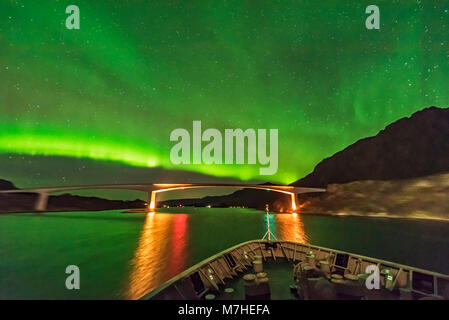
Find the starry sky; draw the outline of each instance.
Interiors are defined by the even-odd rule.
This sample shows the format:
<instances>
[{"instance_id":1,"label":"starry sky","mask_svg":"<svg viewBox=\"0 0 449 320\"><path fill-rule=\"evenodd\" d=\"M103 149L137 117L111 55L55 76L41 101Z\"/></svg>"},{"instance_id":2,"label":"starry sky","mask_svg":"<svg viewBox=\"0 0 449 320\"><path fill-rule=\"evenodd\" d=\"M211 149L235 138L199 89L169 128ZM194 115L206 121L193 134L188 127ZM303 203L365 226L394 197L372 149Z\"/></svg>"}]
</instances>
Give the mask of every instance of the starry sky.
<instances>
[{"instance_id":1,"label":"starry sky","mask_svg":"<svg viewBox=\"0 0 449 320\"><path fill-rule=\"evenodd\" d=\"M449 1L375 1L380 8L381 30L367 30L365 8L373 1L315 1L264 0L214 1L34 1L2 0L0 4L0 161L9 164L1 166L0 177L19 177L30 166L58 171L53 181L41 180L41 176L31 175L21 178L21 185L45 183L61 184L61 177L76 176L81 167L67 166L65 159L81 159L98 162L95 170L102 170L102 164L115 163L133 168L153 168L172 169L221 177L290 183L309 173L318 162L362 138L373 135L390 123L427 106L449 107ZM279 129L279 169L275 176L259 177L259 165L175 165L170 162L170 132L177 128L192 129L192 120L201 120L204 128ZM78 5L81 12L81 30L65 29L65 8L72 3ZM131 179L126 170L116 170L115 178L122 181ZM94 183L92 175L85 174L82 182Z\"/></svg>"}]
</instances>

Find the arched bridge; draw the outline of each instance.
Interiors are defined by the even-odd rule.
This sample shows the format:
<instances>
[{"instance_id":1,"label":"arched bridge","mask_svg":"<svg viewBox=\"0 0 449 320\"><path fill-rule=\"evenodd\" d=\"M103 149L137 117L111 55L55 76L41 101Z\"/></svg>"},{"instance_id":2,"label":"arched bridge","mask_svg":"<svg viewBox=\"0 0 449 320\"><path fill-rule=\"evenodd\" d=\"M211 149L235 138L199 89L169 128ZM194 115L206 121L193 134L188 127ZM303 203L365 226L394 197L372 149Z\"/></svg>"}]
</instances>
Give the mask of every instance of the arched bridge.
<instances>
[{"instance_id":1,"label":"arched bridge","mask_svg":"<svg viewBox=\"0 0 449 320\"><path fill-rule=\"evenodd\" d=\"M291 196L291 208L293 212L297 210L297 194L308 193L325 192L326 189L297 187L281 185L266 185L244 184L195 184L191 183L171 184L164 184L153 183L149 184L119 184L97 185L72 186L50 187L26 189L4 190L0 191L0 193L35 193L39 195L35 205L35 211L45 211L47 206L48 196L49 194L58 192L86 190L105 189L112 189L131 190L148 192L149 196L149 204L148 208L150 211L156 208L158 193L176 190L192 189L197 188L227 188L250 189L254 189L272 191L287 194Z\"/></svg>"}]
</instances>

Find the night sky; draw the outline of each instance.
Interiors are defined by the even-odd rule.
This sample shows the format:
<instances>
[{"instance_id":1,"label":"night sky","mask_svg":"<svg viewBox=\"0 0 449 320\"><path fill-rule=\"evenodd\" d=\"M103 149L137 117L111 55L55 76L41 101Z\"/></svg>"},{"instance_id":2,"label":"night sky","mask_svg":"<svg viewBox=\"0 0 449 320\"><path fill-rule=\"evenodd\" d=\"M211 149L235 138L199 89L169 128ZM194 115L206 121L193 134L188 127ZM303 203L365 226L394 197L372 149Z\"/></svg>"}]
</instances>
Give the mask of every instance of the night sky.
<instances>
[{"instance_id":1,"label":"night sky","mask_svg":"<svg viewBox=\"0 0 449 320\"><path fill-rule=\"evenodd\" d=\"M33 175L22 177L22 185L44 182L57 185L63 182L61 177L73 176L81 168L64 166L64 157L116 162L133 167L161 167L165 169L182 169L215 176L291 183L309 173L318 162L362 138L373 135L393 121L429 106L449 107L449 1L376 1L381 13L381 30L365 29L365 8L373 1L262 1L78 1L21 1L1 0L0 5L0 156L11 165L1 167L0 177L20 177L27 165L26 161L14 161L14 157L28 157L28 164L37 170L48 163L41 159L52 157L51 166L42 171L57 170L52 182ZM176 166L170 163L170 132L177 128L191 129L193 120L201 120L204 128L279 129L279 170L275 176L259 177L259 165L228 165ZM70 4L79 5L81 13L81 30L65 29L65 7ZM94 177L86 174L83 183L95 183ZM127 180L126 171L119 171L116 177ZM41 163L31 163L37 157Z\"/></svg>"}]
</instances>

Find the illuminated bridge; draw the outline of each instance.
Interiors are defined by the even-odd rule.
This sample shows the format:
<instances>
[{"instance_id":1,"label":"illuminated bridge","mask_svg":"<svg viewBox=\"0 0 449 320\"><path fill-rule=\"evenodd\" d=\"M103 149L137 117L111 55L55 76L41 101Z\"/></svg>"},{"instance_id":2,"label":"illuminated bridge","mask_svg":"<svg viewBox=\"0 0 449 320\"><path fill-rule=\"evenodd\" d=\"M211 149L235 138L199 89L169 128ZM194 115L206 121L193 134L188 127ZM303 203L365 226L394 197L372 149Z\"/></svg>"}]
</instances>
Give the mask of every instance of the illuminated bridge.
<instances>
[{"instance_id":1,"label":"illuminated bridge","mask_svg":"<svg viewBox=\"0 0 449 320\"><path fill-rule=\"evenodd\" d=\"M73 186L51 187L27 189L3 190L0 193L36 193L38 196L35 206L35 211L45 211L47 207L47 203L49 194L59 192L102 189L112 189L131 190L148 192L149 204L148 208L150 211L156 209L157 199L157 194L163 192L179 190L202 188L227 188L250 189L254 189L272 191L287 194L291 196L291 208L294 213L297 209L297 194L308 193L325 192L326 189L297 187L281 185L227 184L193 184L189 183L183 184L155 184L119 184L97 185Z\"/></svg>"}]
</instances>

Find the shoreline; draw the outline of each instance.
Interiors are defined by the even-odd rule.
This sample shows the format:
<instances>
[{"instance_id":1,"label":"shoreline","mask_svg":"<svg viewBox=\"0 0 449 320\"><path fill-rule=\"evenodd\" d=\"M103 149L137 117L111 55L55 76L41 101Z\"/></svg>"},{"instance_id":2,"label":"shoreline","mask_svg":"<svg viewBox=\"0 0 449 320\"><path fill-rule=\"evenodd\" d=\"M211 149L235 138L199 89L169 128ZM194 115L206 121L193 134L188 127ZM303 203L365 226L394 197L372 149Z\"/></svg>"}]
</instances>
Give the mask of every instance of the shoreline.
<instances>
[{"instance_id":1,"label":"shoreline","mask_svg":"<svg viewBox=\"0 0 449 320\"><path fill-rule=\"evenodd\" d=\"M419 221L419 220L428 221L438 221L449 222L449 217L445 218L429 216L412 216L414 215L409 216L393 215L382 213L372 213L368 214L339 212L331 213L303 212L297 212L297 214L311 216L319 216L342 217L355 217L392 219L414 220ZM39 212L4 212L0 213L0 215L27 214L41 215L48 213L80 212L87 212L91 211L94 212L111 211L120 210L123 214L142 213L142 214L147 213L145 208L140 209L136 208L130 208L126 209L122 208L117 208L113 209L95 209L81 210L77 209L67 210L55 210ZM290 214L292 213L280 212L270 212L270 214ZM248 209L257 210L264 214L264 211L253 208L246 208ZM206 208L204 207L186 207L187 208Z\"/></svg>"},{"instance_id":2,"label":"shoreline","mask_svg":"<svg viewBox=\"0 0 449 320\"><path fill-rule=\"evenodd\" d=\"M431 217L421 216L409 216L393 215L381 213L377 213L365 214L337 212L335 213L322 213L304 212L300 212L300 214L307 215L333 216L336 217L355 217L378 218L387 218L396 219L419 220L423 220L440 221L449 222L449 218L434 217L430 216Z\"/></svg>"}]
</instances>

